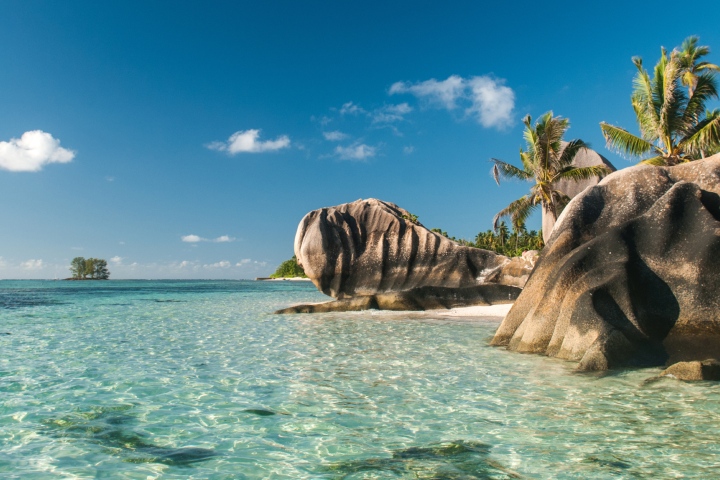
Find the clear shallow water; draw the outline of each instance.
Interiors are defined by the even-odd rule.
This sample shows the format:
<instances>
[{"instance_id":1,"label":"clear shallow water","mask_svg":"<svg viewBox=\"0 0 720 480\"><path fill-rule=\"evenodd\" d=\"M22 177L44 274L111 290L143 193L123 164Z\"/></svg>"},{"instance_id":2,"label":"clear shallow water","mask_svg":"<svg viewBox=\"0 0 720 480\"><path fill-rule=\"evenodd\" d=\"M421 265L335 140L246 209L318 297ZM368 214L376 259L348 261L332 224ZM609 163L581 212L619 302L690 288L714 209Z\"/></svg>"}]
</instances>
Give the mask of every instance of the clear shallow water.
<instances>
[{"instance_id":1,"label":"clear shallow water","mask_svg":"<svg viewBox=\"0 0 720 480\"><path fill-rule=\"evenodd\" d=\"M492 322L401 319L366 313L281 316L268 313L293 303L325 299L309 283L209 282L62 282L0 281L0 478L245 478L249 479L358 478L713 478L720 472L720 387L712 383L682 383L669 379L646 381L659 373L658 369L623 371L603 376L573 374L573 365L555 359L511 353L486 346L498 324Z\"/></svg>"}]
</instances>

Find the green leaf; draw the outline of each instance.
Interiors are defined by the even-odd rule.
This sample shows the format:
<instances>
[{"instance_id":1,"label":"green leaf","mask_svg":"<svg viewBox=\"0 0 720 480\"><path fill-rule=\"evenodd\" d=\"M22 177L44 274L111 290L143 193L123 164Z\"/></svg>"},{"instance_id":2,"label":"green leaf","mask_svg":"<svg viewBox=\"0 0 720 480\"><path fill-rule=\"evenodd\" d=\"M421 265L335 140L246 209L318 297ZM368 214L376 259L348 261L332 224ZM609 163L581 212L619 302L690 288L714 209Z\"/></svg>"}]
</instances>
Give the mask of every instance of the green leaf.
<instances>
[{"instance_id":1,"label":"green leaf","mask_svg":"<svg viewBox=\"0 0 720 480\"><path fill-rule=\"evenodd\" d=\"M602 122L600 123L603 135L606 140L608 147L632 157L639 157L650 152L659 150L653 144L628 132L627 130Z\"/></svg>"}]
</instances>

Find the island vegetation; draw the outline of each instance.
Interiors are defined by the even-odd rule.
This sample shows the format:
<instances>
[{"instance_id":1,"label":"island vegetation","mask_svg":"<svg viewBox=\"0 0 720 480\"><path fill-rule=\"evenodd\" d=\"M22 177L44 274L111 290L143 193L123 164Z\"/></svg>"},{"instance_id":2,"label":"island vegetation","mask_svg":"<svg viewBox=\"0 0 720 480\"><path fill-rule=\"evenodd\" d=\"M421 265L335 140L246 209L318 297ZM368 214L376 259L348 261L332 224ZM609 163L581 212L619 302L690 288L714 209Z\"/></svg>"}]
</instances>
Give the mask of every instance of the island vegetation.
<instances>
[{"instance_id":1,"label":"island vegetation","mask_svg":"<svg viewBox=\"0 0 720 480\"><path fill-rule=\"evenodd\" d=\"M510 257L520 256L524 252L530 250L541 250L544 245L542 231L527 230L524 223L516 224L511 230L505 221L500 221L495 229L489 229L483 232L479 232L473 240L469 240L452 236L449 236L447 232L439 228L434 228L430 231L439 234L461 245L488 250L503 255Z\"/></svg>"},{"instance_id":2,"label":"island vegetation","mask_svg":"<svg viewBox=\"0 0 720 480\"><path fill-rule=\"evenodd\" d=\"M272 275L270 275L270 278L308 278L304 271L302 267L298 264L297 259L294 254L292 258L281 263L280 265Z\"/></svg>"},{"instance_id":3,"label":"island vegetation","mask_svg":"<svg viewBox=\"0 0 720 480\"><path fill-rule=\"evenodd\" d=\"M108 280L110 275L106 260L94 258L75 257L71 262L70 270L71 272L71 280Z\"/></svg>"}]
</instances>

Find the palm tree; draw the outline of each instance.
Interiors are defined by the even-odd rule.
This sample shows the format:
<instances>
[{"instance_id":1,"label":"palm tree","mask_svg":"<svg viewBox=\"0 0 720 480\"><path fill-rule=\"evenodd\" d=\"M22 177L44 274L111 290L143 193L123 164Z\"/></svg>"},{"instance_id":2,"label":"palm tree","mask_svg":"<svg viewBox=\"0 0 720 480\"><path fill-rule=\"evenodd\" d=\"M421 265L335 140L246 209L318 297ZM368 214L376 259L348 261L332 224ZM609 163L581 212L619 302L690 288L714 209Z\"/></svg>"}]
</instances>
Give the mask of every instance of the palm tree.
<instances>
[{"instance_id":1,"label":"palm tree","mask_svg":"<svg viewBox=\"0 0 720 480\"><path fill-rule=\"evenodd\" d=\"M693 77L691 95L686 94L682 87L682 79L687 71L687 58L683 67L682 53L675 50L669 55L663 47L660 60L654 70L654 76L651 80L648 73L643 67L642 59L636 56L632 59L637 69L631 101L640 128L641 136L636 136L621 128L601 121L601 129L609 147L627 155L640 158L650 156L640 163L656 165L673 165L703 157L705 151L716 147L720 142L720 115L706 115L705 105L711 98L719 96L713 71L707 71Z\"/></svg>"},{"instance_id":2,"label":"palm tree","mask_svg":"<svg viewBox=\"0 0 720 480\"><path fill-rule=\"evenodd\" d=\"M710 50L708 46L698 46L699 37L695 36L691 36L684 40L680 47L679 58L682 71L681 80L682 84L688 88L688 97L691 98L697 85L699 76L706 71L720 71L720 66L705 61L699 62L699 59L709 54Z\"/></svg>"},{"instance_id":3,"label":"palm tree","mask_svg":"<svg viewBox=\"0 0 720 480\"><path fill-rule=\"evenodd\" d=\"M495 229L498 234L498 238L500 242L500 246L504 249L505 243L508 237L509 233L508 227L504 221L499 223L500 224L495 227Z\"/></svg>"},{"instance_id":4,"label":"palm tree","mask_svg":"<svg viewBox=\"0 0 720 480\"><path fill-rule=\"evenodd\" d=\"M577 167L573 165L573 160L580 150L590 148L583 140L561 141L570 125L567 119L553 116L551 111L541 116L533 126L530 114L523 119L526 150L520 149L520 158L523 165L522 169L497 159L490 159L493 164L492 174L498 185L500 177L513 178L534 182L529 194L511 203L495 215L493 223L496 229L500 218L510 217L514 225L524 223L530 214L539 206L555 221L569 200L567 195L555 187L557 181L564 180L576 181L605 176L611 171L604 165L598 165L586 167Z\"/></svg>"}]
</instances>

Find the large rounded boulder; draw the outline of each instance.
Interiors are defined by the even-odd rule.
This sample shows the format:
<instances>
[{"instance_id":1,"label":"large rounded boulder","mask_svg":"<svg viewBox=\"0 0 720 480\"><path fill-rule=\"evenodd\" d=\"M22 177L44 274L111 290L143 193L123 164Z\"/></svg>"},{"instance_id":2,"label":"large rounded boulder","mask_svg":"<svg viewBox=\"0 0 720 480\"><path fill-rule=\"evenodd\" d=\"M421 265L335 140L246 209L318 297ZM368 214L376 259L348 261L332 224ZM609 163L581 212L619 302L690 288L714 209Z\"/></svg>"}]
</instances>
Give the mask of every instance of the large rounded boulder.
<instances>
[{"instance_id":1,"label":"large rounded boulder","mask_svg":"<svg viewBox=\"0 0 720 480\"><path fill-rule=\"evenodd\" d=\"M402 292L423 287L468 288L489 282L510 285L523 283L535 260L516 262L505 273L502 267L511 266L508 258L486 250L463 246L422 226L412 214L394 204L375 199L366 199L310 212L300 222L295 239L294 251L299 263L320 291L335 298L345 298L389 292ZM521 277L515 279L513 272Z\"/></svg>"},{"instance_id":2,"label":"large rounded boulder","mask_svg":"<svg viewBox=\"0 0 720 480\"><path fill-rule=\"evenodd\" d=\"M720 154L710 158L673 167L637 166L616 172L574 198L562 213L544 250L524 289L491 342L519 352L543 354L579 362L579 370L597 370L634 365L658 365L720 357L720 199Z\"/></svg>"}]
</instances>

